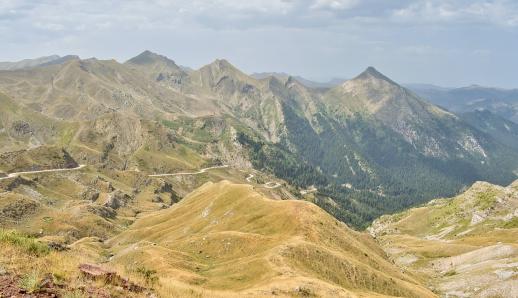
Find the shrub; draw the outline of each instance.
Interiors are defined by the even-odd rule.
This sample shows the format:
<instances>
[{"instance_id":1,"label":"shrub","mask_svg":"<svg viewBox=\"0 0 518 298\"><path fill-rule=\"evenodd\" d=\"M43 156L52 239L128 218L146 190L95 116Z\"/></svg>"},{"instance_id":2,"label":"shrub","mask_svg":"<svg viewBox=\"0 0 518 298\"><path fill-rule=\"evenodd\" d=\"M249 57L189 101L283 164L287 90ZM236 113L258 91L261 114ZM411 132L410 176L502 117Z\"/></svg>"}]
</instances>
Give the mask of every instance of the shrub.
<instances>
[{"instance_id":1,"label":"shrub","mask_svg":"<svg viewBox=\"0 0 518 298\"><path fill-rule=\"evenodd\" d=\"M458 273L454 270L451 270L447 272L443 275L446 276L452 276L457 274Z\"/></svg>"},{"instance_id":2,"label":"shrub","mask_svg":"<svg viewBox=\"0 0 518 298\"><path fill-rule=\"evenodd\" d=\"M40 275L37 271L33 271L33 272L23 275L21 279L19 284L20 288L24 289L29 293L33 293L37 292L40 288L40 282L41 280Z\"/></svg>"},{"instance_id":3,"label":"shrub","mask_svg":"<svg viewBox=\"0 0 518 298\"><path fill-rule=\"evenodd\" d=\"M44 244L31 237L16 231L9 230L4 230L0 229L0 243L4 243L12 245L21 248L25 252L32 255L39 256L48 254L50 250L47 245Z\"/></svg>"},{"instance_id":4,"label":"shrub","mask_svg":"<svg viewBox=\"0 0 518 298\"><path fill-rule=\"evenodd\" d=\"M65 298L84 298L89 297L82 292L83 291L78 290L74 290L72 291L68 291L64 293L62 297Z\"/></svg>"},{"instance_id":5,"label":"shrub","mask_svg":"<svg viewBox=\"0 0 518 298\"><path fill-rule=\"evenodd\" d=\"M502 226L503 228L508 229L518 228L518 217L515 217L510 220L505 222Z\"/></svg>"},{"instance_id":6,"label":"shrub","mask_svg":"<svg viewBox=\"0 0 518 298\"><path fill-rule=\"evenodd\" d=\"M157 271L155 270L149 269L143 266L141 266L137 268L136 271L138 273L145 279L146 283L146 284L150 285L156 283L158 280Z\"/></svg>"}]
</instances>

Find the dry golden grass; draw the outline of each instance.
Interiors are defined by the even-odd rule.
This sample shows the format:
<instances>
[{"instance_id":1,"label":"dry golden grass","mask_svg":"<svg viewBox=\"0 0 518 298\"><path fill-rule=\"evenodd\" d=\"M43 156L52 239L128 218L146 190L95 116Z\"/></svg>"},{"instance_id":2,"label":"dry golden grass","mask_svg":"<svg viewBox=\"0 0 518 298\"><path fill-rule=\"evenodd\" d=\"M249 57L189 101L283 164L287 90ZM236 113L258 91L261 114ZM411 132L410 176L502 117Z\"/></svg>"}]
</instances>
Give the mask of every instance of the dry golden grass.
<instances>
[{"instance_id":1,"label":"dry golden grass","mask_svg":"<svg viewBox=\"0 0 518 298\"><path fill-rule=\"evenodd\" d=\"M248 185L239 185L225 181L214 184L208 183L196 190L170 209L150 214L138 220L127 230L109 241L115 256L113 262L130 273L140 266L157 271L159 278L159 291L171 291L167 285L175 284L174 289L184 288L194 296L209 292L215 296L239 295L247 292L254 296L269 295L276 291L282 295L309 295L326 296L326 293L336 292L338 296L346 296L351 293L411 297L430 297L434 295L387 261L371 239L364 234L352 231L313 204L302 201L276 201L265 198Z\"/></svg>"}]
</instances>

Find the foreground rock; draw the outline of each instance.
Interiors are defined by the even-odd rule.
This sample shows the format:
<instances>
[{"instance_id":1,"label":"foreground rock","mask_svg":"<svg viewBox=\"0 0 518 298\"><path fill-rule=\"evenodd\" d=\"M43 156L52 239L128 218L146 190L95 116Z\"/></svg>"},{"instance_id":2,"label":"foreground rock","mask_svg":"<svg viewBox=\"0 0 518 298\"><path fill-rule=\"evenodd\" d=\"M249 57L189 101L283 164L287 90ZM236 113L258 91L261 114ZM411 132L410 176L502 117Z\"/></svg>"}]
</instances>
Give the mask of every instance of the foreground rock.
<instances>
[{"instance_id":1,"label":"foreground rock","mask_svg":"<svg viewBox=\"0 0 518 298\"><path fill-rule=\"evenodd\" d=\"M138 285L129 281L127 278L123 278L115 272L104 269L98 265L88 264L80 264L79 269L84 276L90 279L95 280L99 280L114 286L119 286L128 291L140 293L146 290L145 288Z\"/></svg>"}]
</instances>

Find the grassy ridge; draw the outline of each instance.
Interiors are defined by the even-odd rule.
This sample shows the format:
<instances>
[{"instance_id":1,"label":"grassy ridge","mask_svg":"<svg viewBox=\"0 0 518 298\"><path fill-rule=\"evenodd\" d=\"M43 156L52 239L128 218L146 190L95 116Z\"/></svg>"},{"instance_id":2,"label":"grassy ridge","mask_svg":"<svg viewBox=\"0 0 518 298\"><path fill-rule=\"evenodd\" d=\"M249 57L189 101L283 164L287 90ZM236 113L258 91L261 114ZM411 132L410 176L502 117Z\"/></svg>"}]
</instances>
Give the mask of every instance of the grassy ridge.
<instances>
[{"instance_id":1,"label":"grassy ridge","mask_svg":"<svg viewBox=\"0 0 518 298\"><path fill-rule=\"evenodd\" d=\"M280 294L293 295L293 287L304 288L313 295L323 296L337 286L344 288L338 293L359 292L396 296L415 297L434 296L412 279L402 274L380 255L373 242L362 234L353 231L337 221L313 204L301 201L274 201L266 198L253 190L251 186L233 184L225 181L216 184L208 183L189 195L171 209L151 214L140 219L126 231L110 240L115 256L113 262L127 267L142 266L156 271L162 284L166 281L183 284L187 288L206 289L224 296L224 292L257 294L277 288Z\"/></svg>"}]
</instances>

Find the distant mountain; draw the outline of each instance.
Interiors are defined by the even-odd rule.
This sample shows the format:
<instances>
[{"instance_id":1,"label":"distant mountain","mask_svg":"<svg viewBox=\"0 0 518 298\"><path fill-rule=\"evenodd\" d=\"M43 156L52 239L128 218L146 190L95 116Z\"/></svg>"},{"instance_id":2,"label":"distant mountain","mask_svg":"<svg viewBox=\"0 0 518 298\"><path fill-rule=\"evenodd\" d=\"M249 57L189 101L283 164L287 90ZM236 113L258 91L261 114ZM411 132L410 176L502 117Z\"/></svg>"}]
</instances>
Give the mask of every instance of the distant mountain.
<instances>
[{"instance_id":1,"label":"distant mountain","mask_svg":"<svg viewBox=\"0 0 518 298\"><path fill-rule=\"evenodd\" d=\"M460 88L444 88L426 85L415 85L409 85L409 88L424 98L451 111L459 113L470 112L477 110L488 110L518 124L518 89L504 89L484 87L476 85Z\"/></svg>"},{"instance_id":2,"label":"distant mountain","mask_svg":"<svg viewBox=\"0 0 518 298\"><path fill-rule=\"evenodd\" d=\"M468 132L468 128L454 115L421 99L416 95L385 76L372 67L368 69L357 77L330 91L324 98L328 111L341 118L362 117L375 119L398 134L424 155L433 157L446 158L457 155L458 140L463 138L476 139L473 134L461 135ZM485 154L479 144L474 144L472 148L464 147L470 154L481 155ZM448 139L443 139L443 135L456 135L450 145Z\"/></svg>"},{"instance_id":3,"label":"distant mountain","mask_svg":"<svg viewBox=\"0 0 518 298\"><path fill-rule=\"evenodd\" d=\"M14 62L0 62L0 70L14 70L34 67L46 64L56 60L60 59L61 57L57 55L53 55L51 56L47 56L34 59L25 59L20 61Z\"/></svg>"},{"instance_id":4,"label":"distant mountain","mask_svg":"<svg viewBox=\"0 0 518 298\"><path fill-rule=\"evenodd\" d=\"M292 76L288 74L284 73L272 72L265 72L261 73L255 73L251 75L253 77L257 79L264 79L270 77L275 77L282 81L286 81L291 77L299 82L305 86L311 88L332 88L342 83L346 80L344 79L335 78L327 82L318 82L306 79L302 77L298 76Z\"/></svg>"}]
</instances>

